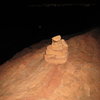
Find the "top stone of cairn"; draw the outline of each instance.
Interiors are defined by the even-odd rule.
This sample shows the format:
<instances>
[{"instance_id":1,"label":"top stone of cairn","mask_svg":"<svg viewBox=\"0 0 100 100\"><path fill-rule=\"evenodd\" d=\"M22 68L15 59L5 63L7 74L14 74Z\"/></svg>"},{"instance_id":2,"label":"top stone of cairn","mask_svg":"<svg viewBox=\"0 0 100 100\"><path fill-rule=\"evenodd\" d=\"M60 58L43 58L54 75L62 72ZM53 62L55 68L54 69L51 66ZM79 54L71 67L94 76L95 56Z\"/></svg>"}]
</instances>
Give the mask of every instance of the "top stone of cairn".
<instances>
[{"instance_id":1,"label":"top stone of cairn","mask_svg":"<svg viewBox=\"0 0 100 100\"><path fill-rule=\"evenodd\" d=\"M59 35L56 36L51 39L56 42L60 40L61 40L61 36Z\"/></svg>"}]
</instances>

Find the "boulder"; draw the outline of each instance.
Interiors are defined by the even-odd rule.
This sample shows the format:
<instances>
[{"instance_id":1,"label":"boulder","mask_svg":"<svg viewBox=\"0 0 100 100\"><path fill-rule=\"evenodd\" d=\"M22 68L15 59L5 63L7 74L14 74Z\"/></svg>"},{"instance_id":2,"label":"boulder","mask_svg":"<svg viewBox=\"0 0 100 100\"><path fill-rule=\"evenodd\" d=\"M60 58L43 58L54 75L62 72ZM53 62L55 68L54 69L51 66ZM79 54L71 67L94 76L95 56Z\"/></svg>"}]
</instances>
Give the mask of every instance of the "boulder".
<instances>
[{"instance_id":1,"label":"boulder","mask_svg":"<svg viewBox=\"0 0 100 100\"><path fill-rule=\"evenodd\" d=\"M27 48L18 53L12 58L0 66L0 100L100 100L100 37L99 33L100 33L99 29L95 29L85 33L84 34L73 37L67 40L62 40L60 36L54 37L52 43L51 43L47 40L46 40L34 45ZM59 45L61 45L61 48L59 48L58 49ZM55 46L52 44L56 42ZM57 48L55 48L55 47L57 43ZM61 44L59 44L60 41Z\"/></svg>"}]
</instances>

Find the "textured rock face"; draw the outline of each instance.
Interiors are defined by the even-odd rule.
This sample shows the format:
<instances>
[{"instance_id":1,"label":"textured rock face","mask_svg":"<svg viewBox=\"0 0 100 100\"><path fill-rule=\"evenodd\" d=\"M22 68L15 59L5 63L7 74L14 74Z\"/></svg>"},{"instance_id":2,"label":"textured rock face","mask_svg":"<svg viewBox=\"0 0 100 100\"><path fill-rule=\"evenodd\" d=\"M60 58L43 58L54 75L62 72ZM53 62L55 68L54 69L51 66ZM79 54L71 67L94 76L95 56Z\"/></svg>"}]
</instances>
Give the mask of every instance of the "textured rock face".
<instances>
[{"instance_id":1,"label":"textured rock face","mask_svg":"<svg viewBox=\"0 0 100 100\"><path fill-rule=\"evenodd\" d=\"M45 41L35 45L30 48L28 48L19 53L12 58L12 59L0 66L0 100L100 100L100 37L94 34L99 33L98 29L90 32L88 32L85 34L74 37L68 40L67 39L68 49L68 57L66 62L62 64L59 64L49 63L45 60L44 56L47 49L47 46L51 45ZM56 41L60 41L60 38L57 38Z\"/></svg>"},{"instance_id":2,"label":"textured rock face","mask_svg":"<svg viewBox=\"0 0 100 100\"><path fill-rule=\"evenodd\" d=\"M48 46L46 52L45 56L45 60L49 63L58 64L62 64L66 62L67 61L68 51L68 46L66 42L65 42L63 38L62 40L60 35L57 36L53 37L52 40L52 44Z\"/></svg>"}]
</instances>

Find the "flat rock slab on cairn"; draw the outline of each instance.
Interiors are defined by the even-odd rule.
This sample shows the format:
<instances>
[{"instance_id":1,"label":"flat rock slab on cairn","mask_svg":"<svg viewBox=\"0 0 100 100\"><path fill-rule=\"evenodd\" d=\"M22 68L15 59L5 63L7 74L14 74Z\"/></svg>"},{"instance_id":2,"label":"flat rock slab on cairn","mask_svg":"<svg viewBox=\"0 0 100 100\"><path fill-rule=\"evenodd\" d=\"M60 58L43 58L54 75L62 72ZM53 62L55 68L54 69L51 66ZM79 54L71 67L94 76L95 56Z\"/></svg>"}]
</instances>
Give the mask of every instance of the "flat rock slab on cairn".
<instances>
[{"instance_id":1,"label":"flat rock slab on cairn","mask_svg":"<svg viewBox=\"0 0 100 100\"><path fill-rule=\"evenodd\" d=\"M99 34L100 32L98 29L96 29L82 35L76 36L66 41L60 38L62 37L58 36L52 38L52 43L50 44L48 40L44 41L25 49L19 53L17 54L11 59L0 66L0 100L100 100L100 36L95 34Z\"/></svg>"}]
</instances>

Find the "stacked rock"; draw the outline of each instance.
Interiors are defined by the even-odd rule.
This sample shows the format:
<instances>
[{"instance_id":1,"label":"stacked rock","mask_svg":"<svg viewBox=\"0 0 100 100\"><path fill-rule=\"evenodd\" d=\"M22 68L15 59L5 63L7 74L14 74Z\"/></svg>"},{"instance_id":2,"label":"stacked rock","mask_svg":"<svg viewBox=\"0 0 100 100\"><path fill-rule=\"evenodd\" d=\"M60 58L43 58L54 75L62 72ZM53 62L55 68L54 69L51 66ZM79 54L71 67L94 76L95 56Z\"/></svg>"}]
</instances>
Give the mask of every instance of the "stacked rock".
<instances>
[{"instance_id":1,"label":"stacked rock","mask_svg":"<svg viewBox=\"0 0 100 100\"><path fill-rule=\"evenodd\" d=\"M64 39L63 38L62 40L60 35L58 35L52 38L52 44L48 46L46 52L45 57L45 61L50 62L48 63L58 64L62 64L66 62L67 61L68 51L68 46Z\"/></svg>"}]
</instances>

